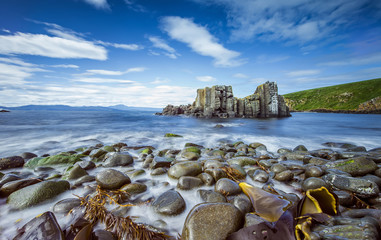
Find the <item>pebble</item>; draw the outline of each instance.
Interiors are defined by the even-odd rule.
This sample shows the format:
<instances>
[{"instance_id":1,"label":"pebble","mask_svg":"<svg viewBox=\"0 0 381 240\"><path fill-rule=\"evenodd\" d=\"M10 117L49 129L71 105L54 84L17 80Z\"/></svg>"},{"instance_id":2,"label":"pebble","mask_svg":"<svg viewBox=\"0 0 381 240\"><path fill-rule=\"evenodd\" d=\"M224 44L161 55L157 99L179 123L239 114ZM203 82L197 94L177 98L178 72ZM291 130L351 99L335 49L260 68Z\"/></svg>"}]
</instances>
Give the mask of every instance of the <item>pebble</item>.
<instances>
[{"instance_id":1,"label":"pebble","mask_svg":"<svg viewBox=\"0 0 381 240\"><path fill-rule=\"evenodd\" d=\"M113 169L109 169L99 172L96 176L96 181L99 186L104 189L111 190L119 189L122 186L131 182L130 178L121 172Z\"/></svg>"},{"instance_id":2,"label":"pebble","mask_svg":"<svg viewBox=\"0 0 381 240\"><path fill-rule=\"evenodd\" d=\"M237 183L227 178L222 178L218 180L215 185L215 191L223 194L228 196L230 195L234 195L238 194L242 192L241 189Z\"/></svg>"},{"instance_id":3,"label":"pebble","mask_svg":"<svg viewBox=\"0 0 381 240\"><path fill-rule=\"evenodd\" d=\"M176 191L172 190L168 190L160 195L152 204L152 206L157 213L165 215L171 215L171 216L180 214L181 213L185 210L185 206L186 206L185 202L182 196Z\"/></svg>"}]
</instances>

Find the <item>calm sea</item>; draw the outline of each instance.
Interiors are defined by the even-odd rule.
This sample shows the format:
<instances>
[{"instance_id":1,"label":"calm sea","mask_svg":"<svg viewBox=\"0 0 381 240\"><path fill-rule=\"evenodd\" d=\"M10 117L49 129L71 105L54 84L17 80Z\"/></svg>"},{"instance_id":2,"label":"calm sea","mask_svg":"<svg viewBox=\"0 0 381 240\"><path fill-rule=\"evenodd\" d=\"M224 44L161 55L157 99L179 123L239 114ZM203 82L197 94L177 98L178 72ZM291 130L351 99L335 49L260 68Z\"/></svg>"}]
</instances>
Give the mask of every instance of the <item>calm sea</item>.
<instances>
[{"instance_id":1,"label":"calm sea","mask_svg":"<svg viewBox=\"0 0 381 240\"><path fill-rule=\"evenodd\" d=\"M369 149L381 146L381 115L368 115L321 113L293 113L291 118L273 119L198 119L187 117L155 116L154 112L120 111L107 112L103 111L96 112L88 111L84 112L78 111L14 111L0 114L0 157L20 154L27 151L35 153L39 155L47 153L52 154L77 148L91 146L98 143L109 144L123 142L131 146L149 145L160 149L169 148L182 148L186 142L192 142L208 147L214 147L220 142L233 142L241 140L247 143L260 142L266 145L270 151L275 151L281 147L293 148L302 143L310 150L320 148L322 143L329 141L346 142L364 146ZM163 137L165 133L176 133L184 136L183 138L167 139ZM214 128L218 124L223 124L223 128Z\"/></svg>"}]
</instances>

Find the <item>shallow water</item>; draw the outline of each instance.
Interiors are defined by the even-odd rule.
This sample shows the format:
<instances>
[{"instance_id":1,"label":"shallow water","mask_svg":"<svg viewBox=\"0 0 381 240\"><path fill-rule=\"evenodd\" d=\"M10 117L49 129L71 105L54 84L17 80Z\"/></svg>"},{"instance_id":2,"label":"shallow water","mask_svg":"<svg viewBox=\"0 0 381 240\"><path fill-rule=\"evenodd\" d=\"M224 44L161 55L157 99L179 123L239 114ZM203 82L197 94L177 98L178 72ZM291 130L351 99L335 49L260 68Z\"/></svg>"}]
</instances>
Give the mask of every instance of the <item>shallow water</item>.
<instances>
[{"instance_id":1,"label":"shallow water","mask_svg":"<svg viewBox=\"0 0 381 240\"><path fill-rule=\"evenodd\" d=\"M369 149L381 146L381 115L328 114L324 113L293 113L293 117L280 119L198 119L186 117L155 116L152 112L67 112L45 111L14 111L0 115L0 157L20 154L27 151L41 155L46 153L53 154L64 151L73 150L80 146L88 147L98 143L111 144L123 142L131 146L151 145L158 149L172 148L181 150L186 142L191 142L208 147L217 147L219 142L234 142L242 139L245 143L260 142L266 145L269 151L274 152L280 147L293 148L301 143L310 150L322 148L321 144L328 141L347 142L364 146ZM79 195L85 192L80 188L65 192L54 199L36 207L21 211L11 212L5 203L5 199L0 199L0 239L12 239L17 228L22 226L34 217L46 211L51 211L54 204L61 199L74 197L73 193ZM135 221L153 225L156 220L163 220L169 225L168 229L174 237L181 232L184 221L191 208L200 201L195 191L188 191L178 190L186 202L186 210L180 215L173 217L164 217L155 213L149 205L132 207L129 216L139 216ZM176 188L177 181L169 179L166 175L152 177L148 172L134 180L144 179L169 182L169 185L149 186L149 195L156 197L167 190ZM276 188L292 193L292 187L277 182ZM183 135L183 138L163 138L164 134L169 132ZM65 226L70 218L58 215L57 218L61 226ZM104 168L98 168L87 172L92 175ZM140 168L142 162L135 162L134 168ZM139 154L131 149L130 153L135 157ZM222 124L224 128L215 128L215 124ZM247 178L248 182L258 186L251 179ZM211 189L212 187L204 186L200 189ZM17 171L17 168L3 172ZM127 168L114 168L121 171Z\"/></svg>"}]
</instances>

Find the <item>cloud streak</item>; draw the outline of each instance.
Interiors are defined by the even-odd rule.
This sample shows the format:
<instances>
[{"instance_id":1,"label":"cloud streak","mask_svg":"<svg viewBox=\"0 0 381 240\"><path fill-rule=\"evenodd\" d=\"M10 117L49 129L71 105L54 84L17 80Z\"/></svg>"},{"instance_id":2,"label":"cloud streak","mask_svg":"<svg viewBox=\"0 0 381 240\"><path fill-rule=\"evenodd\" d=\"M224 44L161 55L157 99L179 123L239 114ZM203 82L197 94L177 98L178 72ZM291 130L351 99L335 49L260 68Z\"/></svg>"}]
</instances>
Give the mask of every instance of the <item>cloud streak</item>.
<instances>
[{"instance_id":1,"label":"cloud streak","mask_svg":"<svg viewBox=\"0 0 381 240\"><path fill-rule=\"evenodd\" d=\"M309 70L303 70L293 71L286 73L287 76L292 77L296 77L307 76L316 75L320 73L322 71L320 70L315 69L311 69Z\"/></svg>"},{"instance_id":2,"label":"cloud streak","mask_svg":"<svg viewBox=\"0 0 381 240\"><path fill-rule=\"evenodd\" d=\"M217 80L217 79L211 76L198 76L195 78L199 81L206 82L212 82Z\"/></svg>"},{"instance_id":3,"label":"cloud streak","mask_svg":"<svg viewBox=\"0 0 381 240\"><path fill-rule=\"evenodd\" d=\"M83 0L87 3L93 6L98 9L109 10L110 8L109 4L108 4L107 0Z\"/></svg>"},{"instance_id":4,"label":"cloud streak","mask_svg":"<svg viewBox=\"0 0 381 240\"><path fill-rule=\"evenodd\" d=\"M214 36L210 34L208 30L204 27L194 23L191 19L174 16L170 16L162 18L161 22L163 30L168 33L171 38L184 43L188 45L193 51L203 56L208 56L214 58L214 65L220 67L232 67L244 64L243 63L242 60L236 58L240 56L241 53L227 49L221 44L218 41Z\"/></svg>"},{"instance_id":5,"label":"cloud streak","mask_svg":"<svg viewBox=\"0 0 381 240\"><path fill-rule=\"evenodd\" d=\"M173 59L177 59L176 58L181 55L177 53L175 49L170 46L162 39L158 37L152 36L151 35L148 39L153 45L153 47L164 50L164 55L165 55ZM153 55L155 55L154 53Z\"/></svg>"}]
</instances>

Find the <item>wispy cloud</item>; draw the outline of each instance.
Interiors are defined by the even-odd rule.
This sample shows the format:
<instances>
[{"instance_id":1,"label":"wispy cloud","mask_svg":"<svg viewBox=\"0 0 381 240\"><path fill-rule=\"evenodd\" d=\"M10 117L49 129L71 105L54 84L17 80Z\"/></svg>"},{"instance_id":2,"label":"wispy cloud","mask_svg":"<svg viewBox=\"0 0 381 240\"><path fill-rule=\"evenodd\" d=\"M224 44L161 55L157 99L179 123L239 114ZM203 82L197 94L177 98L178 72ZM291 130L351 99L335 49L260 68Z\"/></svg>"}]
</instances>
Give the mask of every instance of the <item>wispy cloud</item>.
<instances>
[{"instance_id":1,"label":"wispy cloud","mask_svg":"<svg viewBox=\"0 0 381 240\"><path fill-rule=\"evenodd\" d=\"M208 56L214 58L214 65L221 67L231 67L241 65L243 64L243 61L236 58L240 56L241 53L227 49L221 44L218 41L214 36L210 34L208 30L204 27L194 23L191 19L174 16L170 16L168 17L164 17L161 21L163 30L168 33L171 38L187 44L193 51L199 54L204 56Z\"/></svg>"},{"instance_id":2,"label":"wispy cloud","mask_svg":"<svg viewBox=\"0 0 381 240\"><path fill-rule=\"evenodd\" d=\"M206 82L212 82L217 80L217 79L211 76L198 76L195 78L199 81Z\"/></svg>"},{"instance_id":3,"label":"wispy cloud","mask_svg":"<svg viewBox=\"0 0 381 240\"><path fill-rule=\"evenodd\" d=\"M363 65L370 64L381 63L381 52L374 52L376 53L364 54L366 55L356 56L346 57L341 60L323 62L318 65L325 66L336 66L355 65Z\"/></svg>"},{"instance_id":4,"label":"wispy cloud","mask_svg":"<svg viewBox=\"0 0 381 240\"><path fill-rule=\"evenodd\" d=\"M181 55L177 53L175 49L170 46L162 39L158 37L154 36L150 36L149 38L148 36L149 42L150 40L153 45L153 47L164 50L164 52L163 54L173 59L177 59L176 58ZM155 55L160 55L159 53L157 54L152 54Z\"/></svg>"},{"instance_id":5,"label":"wispy cloud","mask_svg":"<svg viewBox=\"0 0 381 240\"><path fill-rule=\"evenodd\" d=\"M9 63L21 66L28 67L37 66L34 64L30 64L32 63L25 62L22 60L18 58L10 57L12 58L6 58L0 57L0 62L7 63Z\"/></svg>"},{"instance_id":6,"label":"wispy cloud","mask_svg":"<svg viewBox=\"0 0 381 240\"><path fill-rule=\"evenodd\" d=\"M327 0L319 1L295 0L286 1L268 0L236 0L232 1L228 0L193 0L202 4L210 4L223 6L227 13L228 26L232 27L231 38L234 40L248 40L254 38L260 39L264 41L287 41L291 42L304 43L316 41L330 37L334 37L333 32L338 29L343 27L347 27L354 22L366 11L371 12L375 12L380 10L380 4L373 0L363 0L355 1L341 0L331 1Z\"/></svg>"},{"instance_id":7,"label":"wispy cloud","mask_svg":"<svg viewBox=\"0 0 381 240\"><path fill-rule=\"evenodd\" d=\"M85 77L83 78L77 78L72 80L75 82L93 83L118 83L129 84L134 83L134 81L128 80L119 79L101 78L97 78Z\"/></svg>"},{"instance_id":8,"label":"wispy cloud","mask_svg":"<svg viewBox=\"0 0 381 240\"><path fill-rule=\"evenodd\" d=\"M93 6L98 9L109 10L110 8L109 4L108 4L107 0L83 0L87 3Z\"/></svg>"},{"instance_id":9,"label":"wispy cloud","mask_svg":"<svg viewBox=\"0 0 381 240\"><path fill-rule=\"evenodd\" d=\"M166 78L162 79L164 78L156 77L154 81L150 82L152 84L159 85L157 84L162 84L170 82L170 80Z\"/></svg>"},{"instance_id":10,"label":"wispy cloud","mask_svg":"<svg viewBox=\"0 0 381 240\"><path fill-rule=\"evenodd\" d=\"M13 55L35 55L56 58L84 58L98 60L107 60L107 53L106 49L91 42L83 40L73 40L56 37L52 37L47 35L39 34L23 33L19 32L12 35L0 35L0 54Z\"/></svg>"},{"instance_id":11,"label":"wispy cloud","mask_svg":"<svg viewBox=\"0 0 381 240\"><path fill-rule=\"evenodd\" d=\"M279 62L284 61L290 58L290 56L274 55L260 55L256 58L256 62L259 63L264 64L275 63Z\"/></svg>"},{"instance_id":12,"label":"wispy cloud","mask_svg":"<svg viewBox=\"0 0 381 240\"><path fill-rule=\"evenodd\" d=\"M34 73L35 72L47 72L47 70L37 67L30 66L26 66L22 63L21 65L14 64L15 62L11 64L3 63L0 62L0 86L4 87L14 86L19 85L20 86L27 83L25 80L31 77Z\"/></svg>"},{"instance_id":13,"label":"wispy cloud","mask_svg":"<svg viewBox=\"0 0 381 240\"><path fill-rule=\"evenodd\" d=\"M250 77L242 73L237 73L232 76L235 78L237 78L246 79Z\"/></svg>"},{"instance_id":14,"label":"wispy cloud","mask_svg":"<svg viewBox=\"0 0 381 240\"><path fill-rule=\"evenodd\" d=\"M293 71L286 73L287 76L292 77L298 77L305 76L316 75L320 73L321 71L322 70L315 69L311 69L309 70L301 70Z\"/></svg>"},{"instance_id":15,"label":"wispy cloud","mask_svg":"<svg viewBox=\"0 0 381 240\"><path fill-rule=\"evenodd\" d=\"M142 67L136 67L134 68L130 68L124 71L114 71L110 70L96 69L86 70L86 72L78 75L103 75L118 76L123 75L128 73L137 72L141 72L145 71L146 68Z\"/></svg>"},{"instance_id":16,"label":"wispy cloud","mask_svg":"<svg viewBox=\"0 0 381 240\"><path fill-rule=\"evenodd\" d=\"M115 48L119 48L121 49L135 51L139 50L144 49L144 47L140 45L136 44L127 44L113 43L101 41L95 41L99 44L105 46L110 46Z\"/></svg>"},{"instance_id":17,"label":"wispy cloud","mask_svg":"<svg viewBox=\"0 0 381 240\"><path fill-rule=\"evenodd\" d=\"M147 9L142 5L136 3L135 1L131 0L124 0L129 9L130 9L136 12L147 12Z\"/></svg>"},{"instance_id":18,"label":"wispy cloud","mask_svg":"<svg viewBox=\"0 0 381 240\"><path fill-rule=\"evenodd\" d=\"M59 68L69 68L78 69L79 67L79 66L71 64L60 64L58 65L50 65L50 67Z\"/></svg>"}]
</instances>

